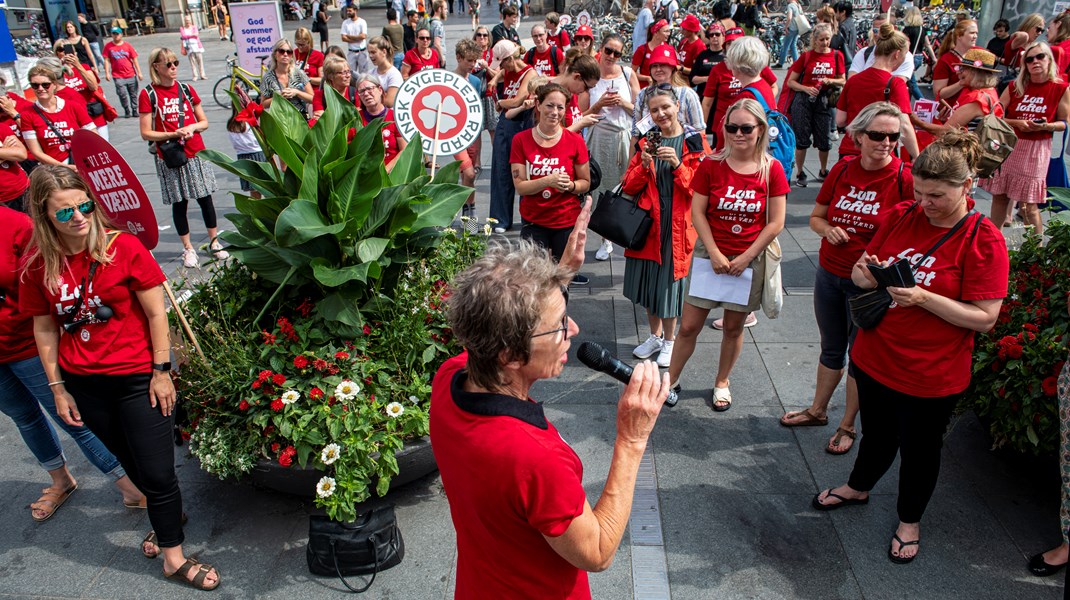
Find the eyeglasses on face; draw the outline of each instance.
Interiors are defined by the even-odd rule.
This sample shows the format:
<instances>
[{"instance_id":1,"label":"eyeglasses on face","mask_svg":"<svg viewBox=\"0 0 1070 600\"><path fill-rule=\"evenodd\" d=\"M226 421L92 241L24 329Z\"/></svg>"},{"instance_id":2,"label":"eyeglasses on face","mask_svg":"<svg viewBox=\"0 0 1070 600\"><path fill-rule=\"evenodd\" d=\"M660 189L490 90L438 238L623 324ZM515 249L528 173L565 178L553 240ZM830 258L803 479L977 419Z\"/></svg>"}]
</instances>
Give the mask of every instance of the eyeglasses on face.
<instances>
[{"instance_id":1,"label":"eyeglasses on face","mask_svg":"<svg viewBox=\"0 0 1070 600\"><path fill-rule=\"evenodd\" d=\"M55 213L56 220L60 223L68 223L74 216L75 207L67 207L57 210ZM77 209L81 214L86 215L92 214L95 208L95 204L94 200L90 199L77 205Z\"/></svg>"},{"instance_id":2,"label":"eyeglasses on face","mask_svg":"<svg viewBox=\"0 0 1070 600\"><path fill-rule=\"evenodd\" d=\"M48 90L53 86L52 82L49 81L45 82L31 82L30 85L32 89L36 90L40 89L41 90Z\"/></svg>"},{"instance_id":3,"label":"eyeglasses on face","mask_svg":"<svg viewBox=\"0 0 1070 600\"><path fill-rule=\"evenodd\" d=\"M532 339L539 337L561 333L563 334L562 342L568 339L569 319L567 308L569 298L568 289L566 286L562 286L560 290L564 298L566 310L561 322L561 327L551 330L534 334L532 335Z\"/></svg>"},{"instance_id":4,"label":"eyeglasses on face","mask_svg":"<svg viewBox=\"0 0 1070 600\"><path fill-rule=\"evenodd\" d=\"M357 89L357 93L361 95L367 94L372 92L379 88L379 86L373 85L367 85L369 86L364 86Z\"/></svg>"},{"instance_id":5,"label":"eyeglasses on face","mask_svg":"<svg viewBox=\"0 0 1070 600\"><path fill-rule=\"evenodd\" d=\"M757 125L743 125L728 123L724 126L727 133L735 135L734 134L741 132L745 135L749 135L757 129Z\"/></svg>"},{"instance_id":6,"label":"eyeglasses on face","mask_svg":"<svg viewBox=\"0 0 1070 600\"><path fill-rule=\"evenodd\" d=\"M1040 60L1047 58L1047 55L1043 53L1040 53L1024 57L1022 61L1026 64L1029 64L1035 61Z\"/></svg>"},{"instance_id":7,"label":"eyeglasses on face","mask_svg":"<svg viewBox=\"0 0 1070 600\"><path fill-rule=\"evenodd\" d=\"M900 132L883 132L866 130L862 132L871 140L875 142L882 142L886 139L893 143L898 142L900 136Z\"/></svg>"},{"instance_id":8,"label":"eyeglasses on face","mask_svg":"<svg viewBox=\"0 0 1070 600\"><path fill-rule=\"evenodd\" d=\"M617 50L607 47L603 47L602 52L607 55L612 57L616 57L618 58L623 56L623 50Z\"/></svg>"}]
</instances>

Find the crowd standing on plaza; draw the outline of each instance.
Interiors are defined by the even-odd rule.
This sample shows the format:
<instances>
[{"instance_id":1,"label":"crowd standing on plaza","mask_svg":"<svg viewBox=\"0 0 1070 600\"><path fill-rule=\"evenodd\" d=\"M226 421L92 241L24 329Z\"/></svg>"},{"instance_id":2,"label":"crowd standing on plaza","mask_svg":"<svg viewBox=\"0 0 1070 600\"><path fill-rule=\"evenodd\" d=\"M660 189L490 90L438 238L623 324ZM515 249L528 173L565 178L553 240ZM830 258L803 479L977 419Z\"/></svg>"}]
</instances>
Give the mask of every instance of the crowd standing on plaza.
<instances>
[{"instance_id":1,"label":"crowd standing on plaza","mask_svg":"<svg viewBox=\"0 0 1070 600\"><path fill-rule=\"evenodd\" d=\"M329 46L331 16L319 1L310 10L313 26L273 45L260 86L262 103L289 102L314 125L326 109L327 87L357 107L364 125L381 118L387 170L406 146L394 122L394 101L402 82L425 69L443 69L452 50L460 74L481 94L491 146L489 216L497 234L519 228L520 248L495 247L455 281L448 318L466 353L443 365L434 382L430 431L459 537L457 597L556 590L561 597L590 597L585 572L607 569L623 533L640 458L667 394L684 394L683 372L712 309L724 309L713 325L724 332L713 381L687 381L687 389L710 387L714 412L732 408L731 374L758 309L777 314L779 243L792 190L810 185L802 164L810 147L819 151L818 192L809 227L822 238L813 299L822 343L812 407L782 415L784 427L826 426L832 393L847 375L847 408L825 450L836 455L859 449L848 483L815 495L812 508L823 512L861 504L898 455L901 459L897 526L886 553L894 563L908 563L919 554L922 516L938 480L942 434L969 381L974 333L992 328L1007 290L1008 258L1000 228L1016 203L1038 232L1053 131L1064 132L1070 111L1070 10L1049 21L1030 14L1014 33L1001 21L987 50L977 46L977 24L965 14L934 49L915 8L907 11L903 32L883 14L872 20L868 44L859 49L850 2L818 9L807 51L797 52L803 8L793 0L786 4L786 28L776 67L792 61L782 82L770 68L773 57L758 36L764 3L744 0L734 12L722 1L706 22L669 0L644 0L627 57L623 37L579 26L571 37L555 12L529 29L533 47L525 49L516 26L528 3L500 1L501 22L490 28L478 22L479 1L391 1L384 29L376 36L354 2L344 5L337 46ZM190 199L198 202L215 259L229 257L217 238L214 171L199 155L208 121L195 87L179 80L180 56L165 46L148 53L146 88L140 58L117 26L101 50L99 31L82 17L30 73L33 103L13 92L0 99L0 228L6 232L0 277L0 409L11 418L53 483L32 506L31 518L47 521L77 488L45 413L71 435L97 468L113 477L127 508L146 508L153 528L142 544L145 557L164 556L164 573L205 590L219 586L219 571L183 555L181 497L169 438L174 400L160 268L131 234L115 233L71 163L69 138L79 128L102 134L119 115L104 93L100 76L113 83L125 119L137 116L189 267L199 266L186 215ZM579 460L527 394L533 382L559 375L578 325L567 315L568 288L589 283L581 270L593 197L618 185L653 221L642 245L625 248L624 296L648 313L649 335L632 353L640 362L618 405L617 445L604 493L594 508L585 501ZM978 133L989 114L1003 118L1017 133L1018 143L1001 168L981 180ZM733 301L692 285L696 264L718 276L749 279L744 296ZM205 80L201 34L187 17L175 45L189 59L193 81ZM940 113L931 123L917 118L911 99L920 97L916 74L926 58ZM263 161L256 138L233 114L226 127L238 156ZM888 308L874 322L860 324L849 305L878 293ZM1029 563L1036 575L1054 574L1068 561L1065 543ZM463 183L471 187L481 171L479 147L457 154ZM472 37L448 40L444 25L450 14L471 14ZM977 214L971 194L976 184L994 194L991 218ZM1065 429L1070 428L1070 372L1063 372L1059 390ZM212 4L221 40L229 37L227 4ZM1064 475L1063 530L1070 521L1070 478ZM603 238L594 258L607 261L617 248ZM461 215L473 220L480 210L474 190ZM468 465L473 454L490 457L494 464ZM473 526L491 514L498 529ZM912 371L927 363L924 384Z\"/></svg>"}]
</instances>

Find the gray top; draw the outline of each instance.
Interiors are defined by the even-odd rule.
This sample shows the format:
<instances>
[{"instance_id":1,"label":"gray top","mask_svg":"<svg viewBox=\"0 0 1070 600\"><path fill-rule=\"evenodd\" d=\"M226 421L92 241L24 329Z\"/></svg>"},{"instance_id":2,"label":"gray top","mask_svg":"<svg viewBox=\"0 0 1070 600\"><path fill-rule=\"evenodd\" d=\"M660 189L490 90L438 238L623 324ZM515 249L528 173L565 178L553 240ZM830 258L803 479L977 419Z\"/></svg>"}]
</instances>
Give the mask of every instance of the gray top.
<instances>
[{"instance_id":1,"label":"gray top","mask_svg":"<svg viewBox=\"0 0 1070 600\"><path fill-rule=\"evenodd\" d=\"M270 70L263 74L260 87L261 99L267 99L282 91L282 87L274 70ZM311 83L306 73L301 69L295 68L290 76L287 88L294 89L300 91L305 91L305 86ZM306 102L295 96L288 100L303 114L307 114Z\"/></svg>"}]
</instances>

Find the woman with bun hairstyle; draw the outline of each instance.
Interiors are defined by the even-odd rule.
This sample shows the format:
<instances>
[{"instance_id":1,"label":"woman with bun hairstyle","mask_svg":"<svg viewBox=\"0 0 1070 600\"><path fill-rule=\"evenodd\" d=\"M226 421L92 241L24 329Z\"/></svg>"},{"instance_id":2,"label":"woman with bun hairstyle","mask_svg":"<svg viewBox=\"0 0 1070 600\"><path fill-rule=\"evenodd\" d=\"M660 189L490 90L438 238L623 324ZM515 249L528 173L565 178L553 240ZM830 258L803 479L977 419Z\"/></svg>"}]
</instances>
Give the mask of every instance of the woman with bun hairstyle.
<instances>
[{"instance_id":1,"label":"woman with bun hairstyle","mask_svg":"<svg viewBox=\"0 0 1070 600\"><path fill-rule=\"evenodd\" d=\"M183 555L183 503L174 464L173 417L176 396L171 377L169 332L162 285L166 278L153 257L134 235L113 230L85 181L75 171L51 165L39 165L30 178L29 210L34 229L19 288L19 312L33 317L33 331L40 360L60 418L70 426L87 426L117 457L133 483L145 494L152 531L145 537L140 551L150 559L162 555L164 576L204 590L219 586L219 572Z\"/></svg>"},{"instance_id":2,"label":"woman with bun hairstyle","mask_svg":"<svg viewBox=\"0 0 1070 600\"><path fill-rule=\"evenodd\" d=\"M810 49L791 64L785 86L795 92L790 107L792 126L796 135L796 165L803 165L807 151L812 144L818 149L820 165L819 178L825 178L828 174L828 157L831 146L830 136L831 116L828 95L832 87L845 85L846 81L846 66L841 53L829 47L833 33L832 26L819 22L811 32ZM805 185L806 179L804 170L800 167L798 178L801 185Z\"/></svg>"},{"instance_id":3,"label":"woman with bun hairstyle","mask_svg":"<svg viewBox=\"0 0 1070 600\"><path fill-rule=\"evenodd\" d=\"M1046 177L1051 156L1053 131L1066 131L1066 120L1070 111L1070 94L1067 83L1059 77L1050 46L1038 41L1025 46L1022 56L1023 68L1016 79L1004 89L999 102L1005 109L1006 122L1013 127L1018 137L1016 145L1006 160L991 178L980 182L980 187L992 194L992 222L1000 228L1007 219L1010 202L1017 202L1024 211L1023 219L1027 225L1032 225L1038 235L1043 235L1044 225L1037 205L1046 201Z\"/></svg>"},{"instance_id":4,"label":"woman with bun hairstyle","mask_svg":"<svg viewBox=\"0 0 1070 600\"><path fill-rule=\"evenodd\" d=\"M938 58L933 68L932 77L932 89L936 99L945 101L950 106L956 102L958 95L965 86L960 80L959 75L963 58L966 52L976 47L978 36L978 23L972 19L966 19L958 22L952 30L944 37L937 54Z\"/></svg>"},{"instance_id":5,"label":"woman with bun hairstyle","mask_svg":"<svg viewBox=\"0 0 1070 600\"><path fill-rule=\"evenodd\" d=\"M848 79L838 101L835 120L837 128L843 128L853 121L864 108L875 102L888 101L900 108L902 115L901 138L903 145L911 156L917 156L918 150L914 129L908 117L912 110L907 84L900 78L893 75L894 71L900 67L908 52L909 41L906 35L896 30L891 23L883 23L877 33L873 51L874 61L872 66L861 71ZM839 158L858 155L860 151L854 142L853 136L845 135L840 141Z\"/></svg>"},{"instance_id":6,"label":"woman with bun hairstyle","mask_svg":"<svg viewBox=\"0 0 1070 600\"><path fill-rule=\"evenodd\" d=\"M975 135L953 129L931 143L912 165L916 202L904 202L892 209L852 269L852 281L862 289L874 289L878 284L870 269L904 259L913 268L914 287L886 287L893 303L877 326L859 331L851 349L851 369L857 383L863 433L853 471L846 484L818 493L811 502L821 512L869 502L870 492L899 455L898 525L886 554L893 563L912 562L919 550L921 518L935 488L939 474L942 442L951 415L970 382L975 333L992 329L1007 291L1009 262L1003 235L991 222L972 210L973 201L969 196L981 150Z\"/></svg>"},{"instance_id":7,"label":"woman with bun hairstyle","mask_svg":"<svg viewBox=\"0 0 1070 600\"><path fill-rule=\"evenodd\" d=\"M810 228L822 238L814 290L814 310L820 334L821 347L812 406L806 409L785 414L779 422L786 427L827 425L829 401L841 381L847 363L848 349L857 332L850 318L847 300L863 292L851 280L853 266L891 209L903 201L914 199L914 183L910 167L896 156L897 142L901 134L902 113L897 105L887 102L874 102L863 109L846 129L859 153L836 163L822 186L810 219ZM856 439L856 417L858 413L858 393L854 378L848 373L845 411L836 431L825 447L827 453L839 455L848 452Z\"/></svg>"},{"instance_id":8,"label":"woman with bun hairstyle","mask_svg":"<svg viewBox=\"0 0 1070 600\"><path fill-rule=\"evenodd\" d=\"M647 310L651 336L632 353L639 358L647 358L657 353L656 362L660 367L668 367L672 356L677 321L683 309L684 282L690 270L695 234L691 211L691 181L702 159L711 153L702 128L684 125L679 118L681 104L673 90L651 86L644 90L647 111L660 133L660 143L652 147L648 137L640 138L638 151L632 158L623 181L623 193L637 195L639 206L650 212L653 224L642 249L625 251L624 296Z\"/></svg>"},{"instance_id":9,"label":"woman with bun hairstyle","mask_svg":"<svg viewBox=\"0 0 1070 600\"><path fill-rule=\"evenodd\" d=\"M782 164L767 153L769 136L765 112L758 102L750 98L738 100L728 108L720 133L726 141L725 148L711 158L701 162L692 180L692 219L699 239L694 250L696 257L709 260L714 273L739 277L748 267L754 270L748 302L744 305L696 297L686 287L680 328L673 351L669 369L670 381L677 388L683 368L692 355L706 319L712 309L723 308L723 335L713 393L713 410L720 412L730 409L732 401L729 385L729 376L742 351L744 324L746 317L762 305L766 249L783 229L786 217L786 197L790 189Z\"/></svg>"}]
</instances>

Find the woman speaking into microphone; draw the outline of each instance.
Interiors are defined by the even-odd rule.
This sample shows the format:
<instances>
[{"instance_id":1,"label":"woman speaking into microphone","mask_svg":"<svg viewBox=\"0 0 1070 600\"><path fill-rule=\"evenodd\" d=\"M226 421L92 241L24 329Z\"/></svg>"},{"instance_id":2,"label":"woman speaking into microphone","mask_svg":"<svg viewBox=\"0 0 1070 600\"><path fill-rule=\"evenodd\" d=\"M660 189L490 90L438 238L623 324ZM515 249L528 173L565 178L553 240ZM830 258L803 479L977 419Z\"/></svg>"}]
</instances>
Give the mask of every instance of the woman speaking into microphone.
<instances>
[{"instance_id":1,"label":"woman speaking into microphone","mask_svg":"<svg viewBox=\"0 0 1070 600\"><path fill-rule=\"evenodd\" d=\"M29 211L35 225L19 288L19 310L33 317L33 330L39 356L61 420L72 426L86 425L116 456L132 481L145 495L152 530L143 541L142 553L150 559L162 554L164 575L206 591L220 584L217 570L182 555L183 523L182 500L174 465L173 414L176 396L170 373L170 343L162 284L166 278L150 253L133 235L111 231L106 217L96 209L96 202L85 180L68 168L42 164L30 178Z\"/></svg>"}]
</instances>

